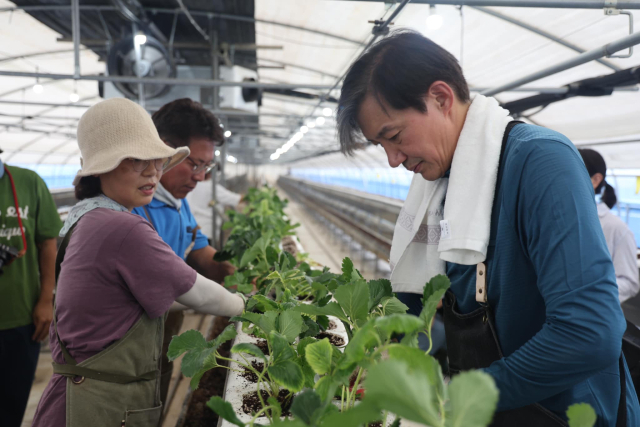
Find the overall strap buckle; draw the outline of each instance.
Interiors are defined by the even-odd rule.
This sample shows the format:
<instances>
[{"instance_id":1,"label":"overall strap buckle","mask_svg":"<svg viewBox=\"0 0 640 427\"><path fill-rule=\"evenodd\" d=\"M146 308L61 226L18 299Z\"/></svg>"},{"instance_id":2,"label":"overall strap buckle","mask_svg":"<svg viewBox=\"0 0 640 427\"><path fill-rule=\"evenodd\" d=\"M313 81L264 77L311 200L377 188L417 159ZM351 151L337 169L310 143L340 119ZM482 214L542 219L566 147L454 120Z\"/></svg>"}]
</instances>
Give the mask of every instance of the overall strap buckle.
<instances>
[{"instance_id":1,"label":"overall strap buckle","mask_svg":"<svg viewBox=\"0 0 640 427\"><path fill-rule=\"evenodd\" d=\"M476 280L476 301L482 304L486 304L488 300L487 289L487 280L486 267L485 263L477 263Z\"/></svg>"}]
</instances>

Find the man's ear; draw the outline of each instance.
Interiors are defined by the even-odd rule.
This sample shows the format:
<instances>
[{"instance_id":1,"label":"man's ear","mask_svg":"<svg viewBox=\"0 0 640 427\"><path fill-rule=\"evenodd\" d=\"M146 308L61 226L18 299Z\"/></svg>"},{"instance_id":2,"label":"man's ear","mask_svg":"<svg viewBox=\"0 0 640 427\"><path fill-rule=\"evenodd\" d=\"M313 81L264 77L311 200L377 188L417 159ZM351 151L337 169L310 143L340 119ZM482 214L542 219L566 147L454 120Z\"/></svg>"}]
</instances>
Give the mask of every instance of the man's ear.
<instances>
[{"instance_id":1,"label":"man's ear","mask_svg":"<svg viewBox=\"0 0 640 427\"><path fill-rule=\"evenodd\" d=\"M445 114L450 111L454 104L455 98L455 93L453 89L446 82L442 81L435 81L430 87L428 91L426 96L434 100L439 107Z\"/></svg>"}]
</instances>

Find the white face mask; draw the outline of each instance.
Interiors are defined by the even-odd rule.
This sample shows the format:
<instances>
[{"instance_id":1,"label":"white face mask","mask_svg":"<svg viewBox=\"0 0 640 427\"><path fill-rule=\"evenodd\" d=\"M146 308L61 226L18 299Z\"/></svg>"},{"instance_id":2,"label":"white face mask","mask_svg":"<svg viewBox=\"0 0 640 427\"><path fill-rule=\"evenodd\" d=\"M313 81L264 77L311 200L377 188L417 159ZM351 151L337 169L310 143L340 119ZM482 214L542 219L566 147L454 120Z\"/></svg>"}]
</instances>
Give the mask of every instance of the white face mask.
<instances>
[{"instance_id":1,"label":"white face mask","mask_svg":"<svg viewBox=\"0 0 640 427\"><path fill-rule=\"evenodd\" d=\"M596 204L602 203L601 202L602 194L595 194L595 198Z\"/></svg>"}]
</instances>

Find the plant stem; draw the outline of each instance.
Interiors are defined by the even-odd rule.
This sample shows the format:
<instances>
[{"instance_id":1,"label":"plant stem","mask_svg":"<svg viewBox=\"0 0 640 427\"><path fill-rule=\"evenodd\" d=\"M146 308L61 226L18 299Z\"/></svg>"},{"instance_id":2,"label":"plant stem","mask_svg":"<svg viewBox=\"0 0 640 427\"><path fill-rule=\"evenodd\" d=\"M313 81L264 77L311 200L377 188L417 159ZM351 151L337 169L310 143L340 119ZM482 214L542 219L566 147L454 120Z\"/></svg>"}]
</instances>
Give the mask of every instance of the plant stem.
<instances>
[{"instance_id":1,"label":"plant stem","mask_svg":"<svg viewBox=\"0 0 640 427\"><path fill-rule=\"evenodd\" d=\"M350 397L347 403L348 404L347 409L348 409L355 406L355 401L360 380L362 374L364 370L363 368L359 368L359 371L355 381L351 392Z\"/></svg>"},{"instance_id":2,"label":"plant stem","mask_svg":"<svg viewBox=\"0 0 640 427\"><path fill-rule=\"evenodd\" d=\"M265 413L270 421L271 421L271 418L267 412L268 410L272 408L271 406L267 406L265 407L264 407L254 415L254 417L249 421L250 426L253 426L257 418L263 413Z\"/></svg>"},{"instance_id":3,"label":"plant stem","mask_svg":"<svg viewBox=\"0 0 640 427\"><path fill-rule=\"evenodd\" d=\"M342 388L341 399L341 412L345 411L344 410L344 397L346 392L346 388L343 384Z\"/></svg>"},{"instance_id":4,"label":"plant stem","mask_svg":"<svg viewBox=\"0 0 640 427\"><path fill-rule=\"evenodd\" d=\"M386 427L387 421L388 411L384 411L384 414L382 422L382 427Z\"/></svg>"}]
</instances>

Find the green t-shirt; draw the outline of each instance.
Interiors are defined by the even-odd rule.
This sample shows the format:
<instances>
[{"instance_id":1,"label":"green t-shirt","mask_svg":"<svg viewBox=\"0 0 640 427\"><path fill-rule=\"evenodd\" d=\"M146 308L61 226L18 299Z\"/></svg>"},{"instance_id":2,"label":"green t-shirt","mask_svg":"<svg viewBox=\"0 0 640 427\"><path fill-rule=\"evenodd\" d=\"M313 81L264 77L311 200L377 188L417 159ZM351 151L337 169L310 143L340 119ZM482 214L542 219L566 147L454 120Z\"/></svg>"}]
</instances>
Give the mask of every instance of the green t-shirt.
<instances>
[{"instance_id":1,"label":"green t-shirt","mask_svg":"<svg viewBox=\"0 0 640 427\"><path fill-rule=\"evenodd\" d=\"M34 171L6 165L14 180L22 222L27 242L27 251L24 257L16 260L11 264L3 267L3 273L0 277L0 330L32 324L32 312L40 294L40 285L38 244L45 240L58 237L62 224L52 197L44 181ZM10 180L5 172L0 181L0 244L10 246L19 250L24 249Z\"/></svg>"}]
</instances>

